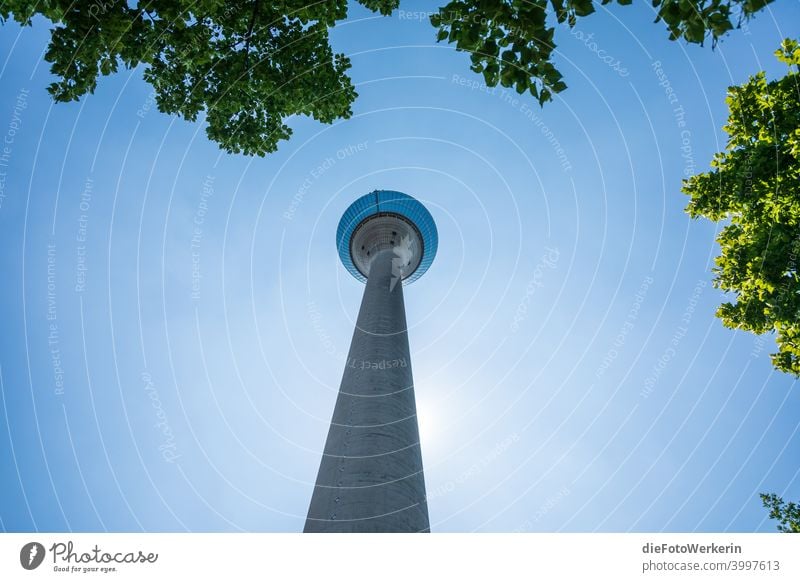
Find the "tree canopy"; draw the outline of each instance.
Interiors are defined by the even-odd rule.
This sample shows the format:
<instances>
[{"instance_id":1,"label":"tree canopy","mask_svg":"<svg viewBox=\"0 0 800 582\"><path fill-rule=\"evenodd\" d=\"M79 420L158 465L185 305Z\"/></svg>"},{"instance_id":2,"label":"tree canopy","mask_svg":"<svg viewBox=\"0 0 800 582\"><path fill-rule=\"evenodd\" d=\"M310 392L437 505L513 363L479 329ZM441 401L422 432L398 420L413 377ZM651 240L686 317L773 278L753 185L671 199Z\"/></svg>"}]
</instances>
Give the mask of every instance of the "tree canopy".
<instances>
[{"instance_id":1,"label":"tree canopy","mask_svg":"<svg viewBox=\"0 0 800 582\"><path fill-rule=\"evenodd\" d=\"M723 303L716 312L724 325L757 333L776 332L778 352L771 355L773 364L779 370L800 376L800 200L800 77L796 69L800 66L800 44L787 38L775 55L789 66L789 73L782 78L767 82L765 72L759 72L742 85L730 87L727 98L730 114L724 129L729 136L725 151L716 154L711 164L712 170L684 181L683 191L692 198L686 209L691 216L726 222L717 239L722 251L716 261L714 286L735 295L735 301Z\"/></svg>"},{"instance_id":2,"label":"tree canopy","mask_svg":"<svg viewBox=\"0 0 800 582\"><path fill-rule=\"evenodd\" d=\"M28 25L37 13L56 23L45 57L57 79L48 89L56 101L74 101L95 90L99 76L116 72L120 66L131 68L145 64L144 79L154 87L156 104L161 111L195 121L204 111L208 136L228 152L263 155L276 149L280 140L289 138L291 131L284 121L291 115L307 115L326 123L349 117L356 92L347 74L350 62L343 54L333 54L327 30L347 15L347 0L325 0L310 3L302 0L232 2L223 0L152 0L131 5L125 0L97 0L93 2L74 2L70 0L9 0L0 5L0 17ZM361 0L369 9L388 14L400 0Z\"/></svg>"},{"instance_id":3,"label":"tree canopy","mask_svg":"<svg viewBox=\"0 0 800 582\"><path fill-rule=\"evenodd\" d=\"M158 109L194 121L204 113L208 136L228 152L261 155L277 150L278 143L292 135L285 119L294 115L305 115L326 123L351 116L356 93L347 72L351 65L347 56L332 52L328 30L347 15L347 0L280 0L145 0L137 3L124 0L94 0L86 3L69 0L4 0L0 5L0 22L11 18L26 26L39 14L55 24L46 57L57 80L48 88L56 101L74 101L95 90L99 76L112 74L122 66L128 68L144 65L144 77L154 88ZM430 18L440 40L452 43L457 50L471 52L472 70L483 75L488 86L514 87L520 94L528 91L542 104L567 87L553 62L555 24L567 22L568 26L614 0L452 0ZM657 20L666 23L670 38L701 44L708 38L715 41L772 0L651 0ZM401 0L357 0L367 9L387 15L397 8ZM629 5L633 0L616 0L617 4Z\"/></svg>"},{"instance_id":4,"label":"tree canopy","mask_svg":"<svg viewBox=\"0 0 800 582\"><path fill-rule=\"evenodd\" d=\"M603 5L612 4L613 0L452 0L431 18L431 23L439 29L437 39L455 43L456 50L471 52L471 70L483 74L487 86L514 87L518 93L529 92L542 104L553 99L551 94L563 91L566 87L561 74L552 63L555 30L553 23L575 25L578 17L585 17L595 12L597 4ZM764 7L773 0L650 0L657 16L655 22L663 21L667 25L670 40L684 39L688 42L702 44L709 37L714 45L719 38ZM616 0L621 5L631 5L633 0Z\"/></svg>"},{"instance_id":5,"label":"tree canopy","mask_svg":"<svg viewBox=\"0 0 800 582\"><path fill-rule=\"evenodd\" d=\"M760 494L764 508L770 509L769 518L778 520L777 530L785 533L800 533L800 506L793 502L785 502L782 498L775 494Z\"/></svg>"}]
</instances>

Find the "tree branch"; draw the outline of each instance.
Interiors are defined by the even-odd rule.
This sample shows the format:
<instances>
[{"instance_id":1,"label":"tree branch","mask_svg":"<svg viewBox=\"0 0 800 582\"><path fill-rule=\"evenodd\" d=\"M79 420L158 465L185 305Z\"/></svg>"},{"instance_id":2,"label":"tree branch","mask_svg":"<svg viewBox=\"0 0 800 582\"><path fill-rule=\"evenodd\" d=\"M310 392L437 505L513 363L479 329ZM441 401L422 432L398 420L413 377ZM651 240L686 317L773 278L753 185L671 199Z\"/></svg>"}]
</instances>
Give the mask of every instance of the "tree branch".
<instances>
[{"instance_id":1,"label":"tree branch","mask_svg":"<svg viewBox=\"0 0 800 582\"><path fill-rule=\"evenodd\" d=\"M249 56L250 43L254 27L257 19L258 13L260 6L260 0L255 0L248 29L246 34L244 67L247 71Z\"/></svg>"}]
</instances>

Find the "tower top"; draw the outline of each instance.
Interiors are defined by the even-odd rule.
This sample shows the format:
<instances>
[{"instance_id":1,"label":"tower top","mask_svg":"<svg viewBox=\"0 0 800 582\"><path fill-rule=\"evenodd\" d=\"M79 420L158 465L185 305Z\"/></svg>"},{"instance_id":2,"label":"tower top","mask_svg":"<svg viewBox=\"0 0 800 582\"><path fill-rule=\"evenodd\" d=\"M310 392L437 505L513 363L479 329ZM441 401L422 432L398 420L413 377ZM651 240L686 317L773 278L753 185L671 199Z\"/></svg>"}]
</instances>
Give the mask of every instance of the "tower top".
<instances>
[{"instance_id":1,"label":"tower top","mask_svg":"<svg viewBox=\"0 0 800 582\"><path fill-rule=\"evenodd\" d=\"M402 281L411 283L423 275L433 262L438 246L438 235L435 223L428 210L418 200L404 193L388 190L376 190L359 198L350 205L344 213L337 228L336 240L339 256L346 269L359 281L366 282L371 260L379 251L392 249L402 274Z\"/></svg>"}]
</instances>

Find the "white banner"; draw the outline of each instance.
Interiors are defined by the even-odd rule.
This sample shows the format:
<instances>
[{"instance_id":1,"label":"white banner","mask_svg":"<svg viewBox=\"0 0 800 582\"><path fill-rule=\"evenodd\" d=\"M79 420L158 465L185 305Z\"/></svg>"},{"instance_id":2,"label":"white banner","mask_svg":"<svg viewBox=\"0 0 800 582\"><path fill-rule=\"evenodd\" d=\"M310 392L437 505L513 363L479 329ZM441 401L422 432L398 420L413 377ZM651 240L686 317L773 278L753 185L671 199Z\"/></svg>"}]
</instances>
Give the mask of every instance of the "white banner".
<instances>
[{"instance_id":1,"label":"white banner","mask_svg":"<svg viewBox=\"0 0 800 582\"><path fill-rule=\"evenodd\" d=\"M756 581L800 581L800 536L785 534L363 534L75 534L0 534L0 581L52 580L107 581L212 580L239 581L256 580L323 580L327 582L454 580L537 580L556 581L627 580Z\"/></svg>"}]
</instances>

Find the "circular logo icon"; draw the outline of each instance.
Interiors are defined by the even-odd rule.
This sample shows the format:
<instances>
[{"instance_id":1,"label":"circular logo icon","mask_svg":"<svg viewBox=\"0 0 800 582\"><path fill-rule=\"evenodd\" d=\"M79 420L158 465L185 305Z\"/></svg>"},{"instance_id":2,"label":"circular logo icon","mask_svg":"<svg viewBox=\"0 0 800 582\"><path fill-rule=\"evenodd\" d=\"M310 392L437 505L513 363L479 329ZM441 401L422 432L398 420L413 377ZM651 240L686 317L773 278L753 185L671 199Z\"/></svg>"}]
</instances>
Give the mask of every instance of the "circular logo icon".
<instances>
[{"instance_id":1,"label":"circular logo icon","mask_svg":"<svg viewBox=\"0 0 800 582\"><path fill-rule=\"evenodd\" d=\"M20 562L23 568L27 570L32 570L41 565L45 557L45 549L43 545L37 542L29 542L23 546L20 552Z\"/></svg>"}]
</instances>

